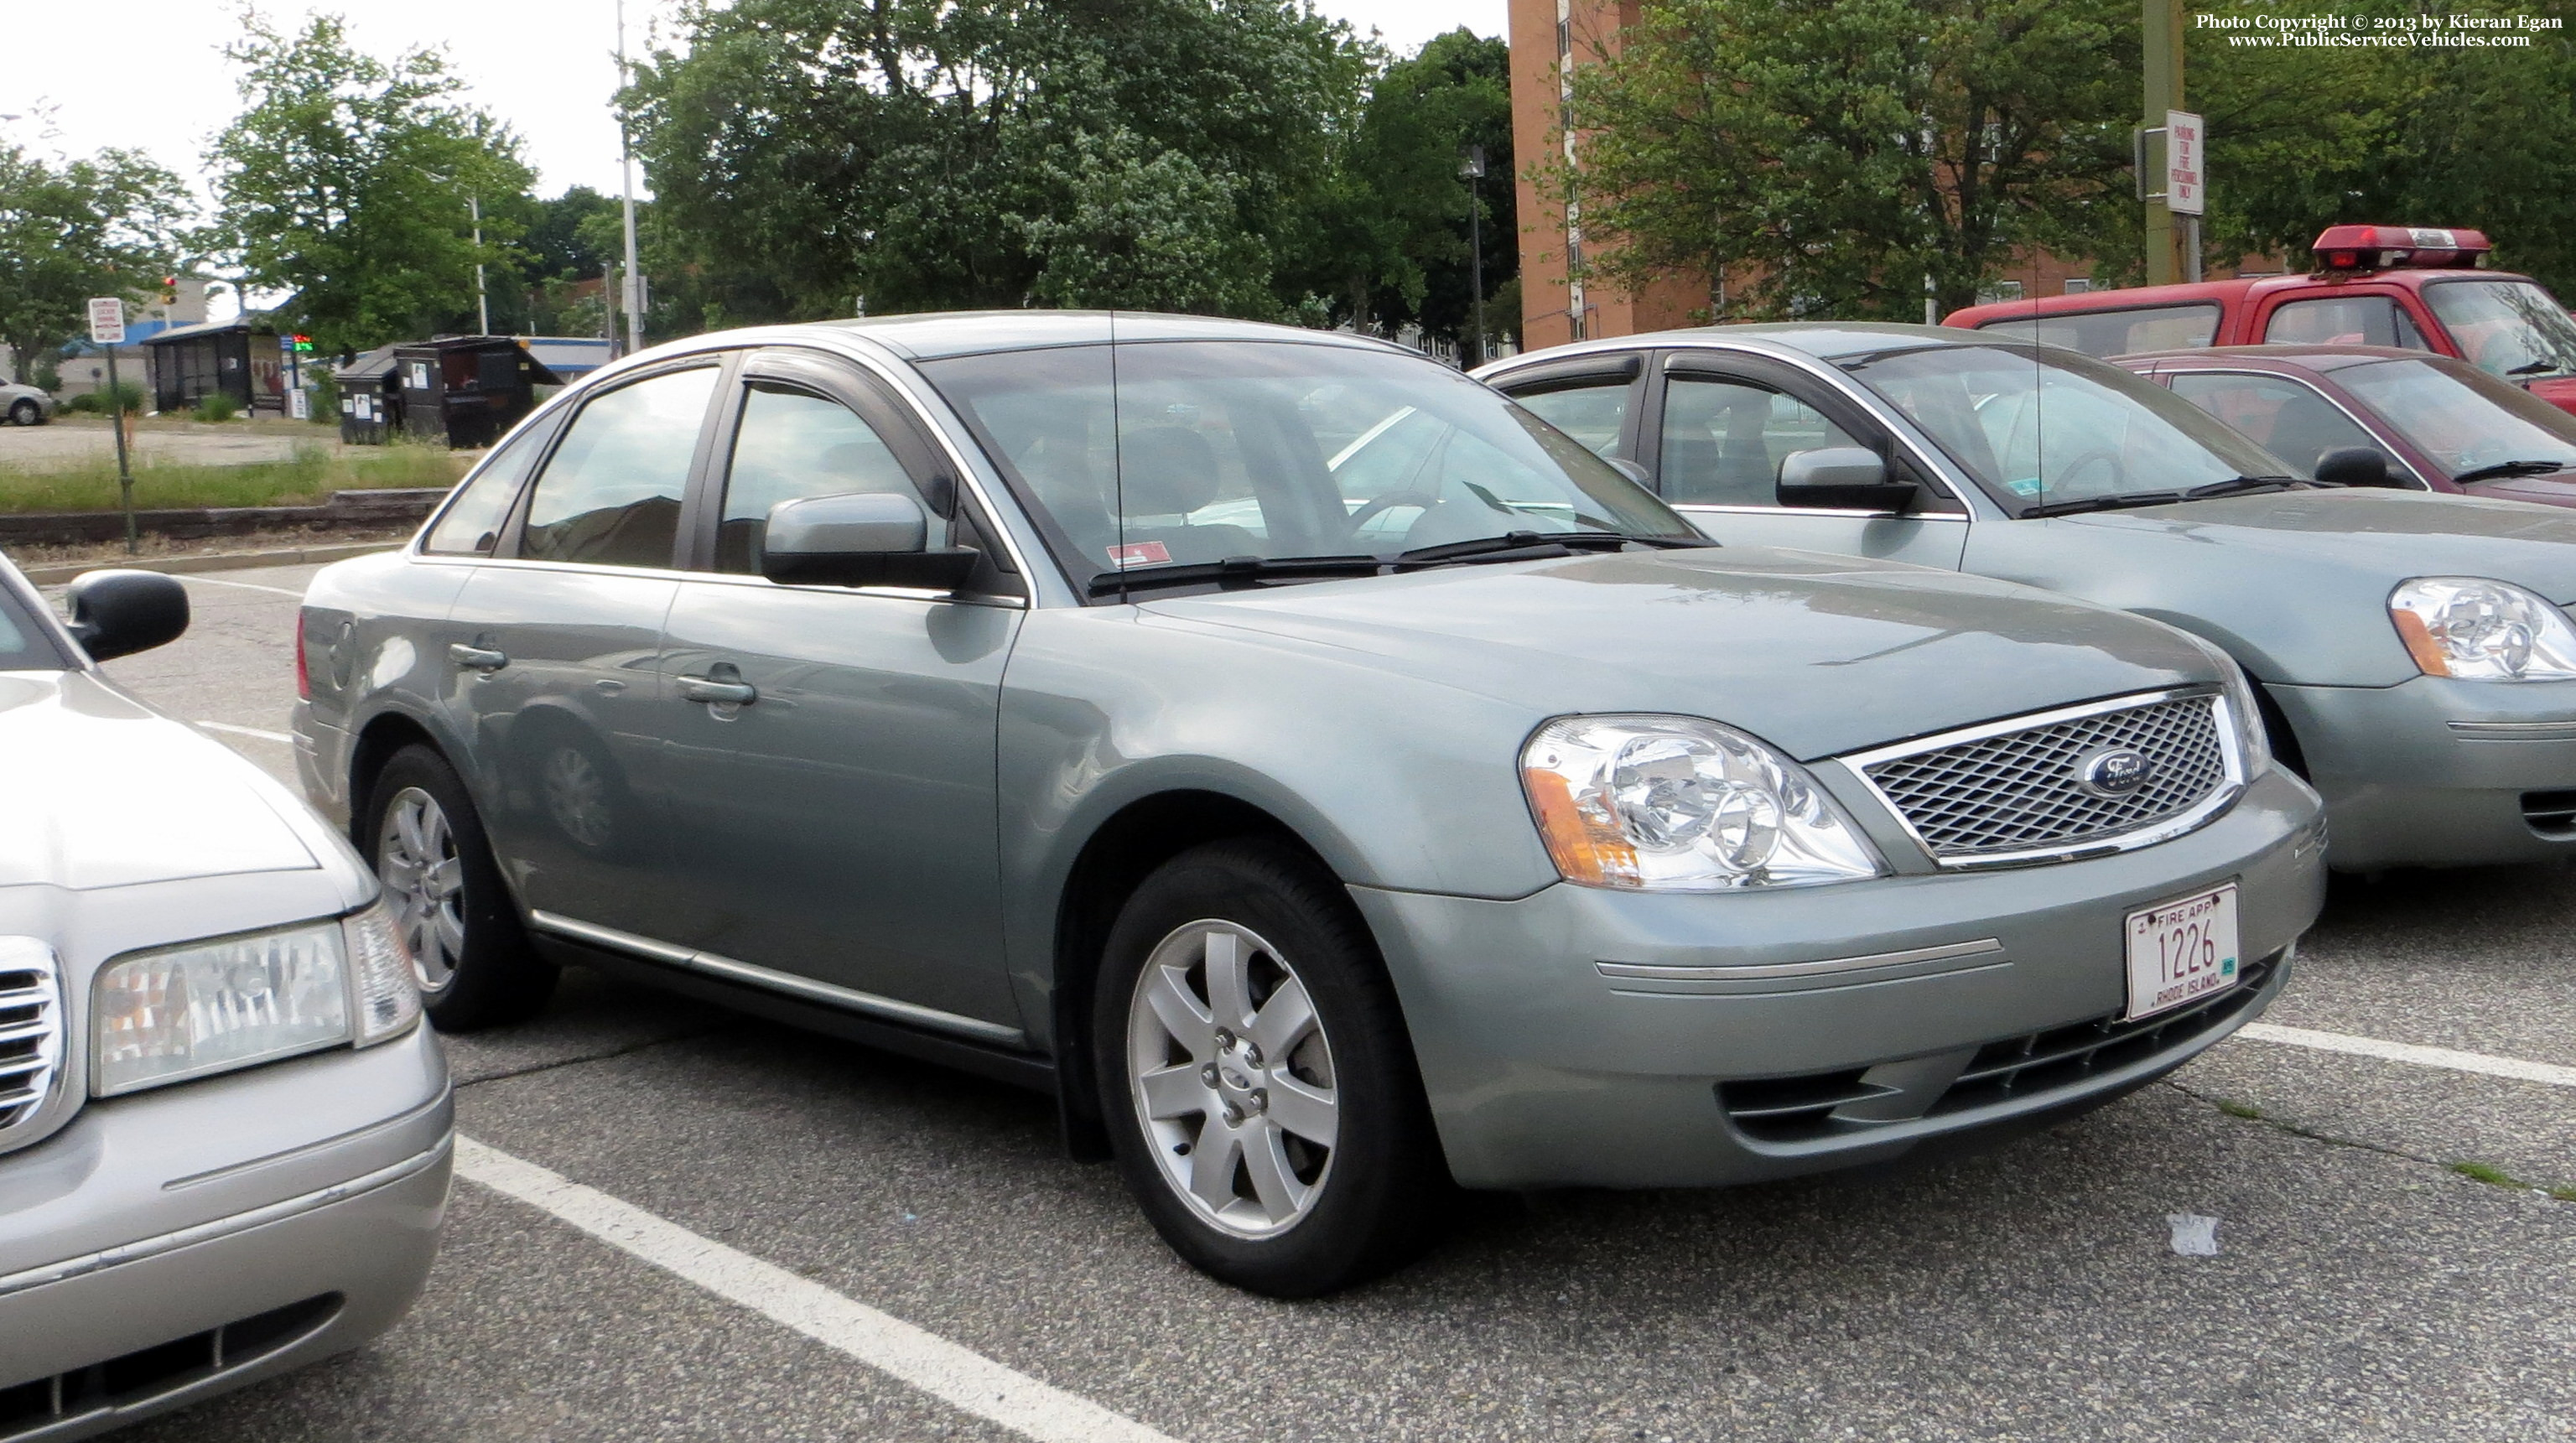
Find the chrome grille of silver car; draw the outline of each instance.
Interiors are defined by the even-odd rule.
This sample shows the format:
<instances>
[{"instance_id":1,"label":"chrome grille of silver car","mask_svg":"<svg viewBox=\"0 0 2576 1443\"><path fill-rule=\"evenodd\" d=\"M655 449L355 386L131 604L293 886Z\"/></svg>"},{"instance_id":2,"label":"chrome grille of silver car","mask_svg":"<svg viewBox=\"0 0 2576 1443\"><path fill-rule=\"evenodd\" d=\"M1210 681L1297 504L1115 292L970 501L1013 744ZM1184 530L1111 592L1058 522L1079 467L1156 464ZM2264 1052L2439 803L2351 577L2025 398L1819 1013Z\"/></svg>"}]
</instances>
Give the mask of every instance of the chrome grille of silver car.
<instances>
[{"instance_id":1,"label":"chrome grille of silver car","mask_svg":"<svg viewBox=\"0 0 2576 1443\"><path fill-rule=\"evenodd\" d=\"M12 1132L33 1119L57 1082L62 1054L62 1005L52 948L29 937L0 937L0 1151L9 1147Z\"/></svg>"},{"instance_id":2,"label":"chrome grille of silver car","mask_svg":"<svg viewBox=\"0 0 2576 1443\"><path fill-rule=\"evenodd\" d=\"M1852 757L1853 764L1936 858L1953 866L2060 857L2167 824L2187 824L2213 812L2233 793L2242 772L2224 699L2215 693L2161 693L2045 713ZM2126 793L2090 785L2083 772L2090 759L2125 750L2145 759L2146 781Z\"/></svg>"}]
</instances>

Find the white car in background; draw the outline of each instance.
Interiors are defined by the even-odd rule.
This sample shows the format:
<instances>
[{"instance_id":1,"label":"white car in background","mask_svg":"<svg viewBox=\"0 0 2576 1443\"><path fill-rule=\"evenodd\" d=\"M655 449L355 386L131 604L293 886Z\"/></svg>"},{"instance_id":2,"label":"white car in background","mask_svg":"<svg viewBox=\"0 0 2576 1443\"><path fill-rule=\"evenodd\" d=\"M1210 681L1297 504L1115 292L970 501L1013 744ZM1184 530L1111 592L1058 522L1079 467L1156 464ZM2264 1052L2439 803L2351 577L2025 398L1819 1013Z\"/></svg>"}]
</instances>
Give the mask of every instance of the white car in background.
<instances>
[{"instance_id":1,"label":"white car in background","mask_svg":"<svg viewBox=\"0 0 2576 1443\"><path fill-rule=\"evenodd\" d=\"M53 397L37 387L0 381L0 417L18 426L34 426L50 419L57 408Z\"/></svg>"}]
</instances>

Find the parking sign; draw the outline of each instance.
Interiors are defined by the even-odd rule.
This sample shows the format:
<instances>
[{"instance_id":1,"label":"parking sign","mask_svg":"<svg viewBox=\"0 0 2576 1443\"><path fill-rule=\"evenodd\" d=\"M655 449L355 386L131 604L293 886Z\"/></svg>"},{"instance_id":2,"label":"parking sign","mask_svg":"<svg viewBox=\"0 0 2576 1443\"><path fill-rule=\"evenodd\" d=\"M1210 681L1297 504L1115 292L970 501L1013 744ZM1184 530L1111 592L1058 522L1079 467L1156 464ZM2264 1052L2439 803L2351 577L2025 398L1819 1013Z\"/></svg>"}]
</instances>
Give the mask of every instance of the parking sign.
<instances>
[{"instance_id":1,"label":"parking sign","mask_svg":"<svg viewBox=\"0 0 2576 1443\"><path fill-rule=\"evenodd\" d=\"M2166 117L2166 205L2173 214L2199 216L2205 211L2204 136L2202 115L2168 110Z\"/></svg>"},{"instance_id":2,"label":"parking sign","mask_svg":"<svg viewBox=\"0 0 2576 1443\"><path fill-rule=\"evenodd\" d=\"M106 346L122 345L126 339L122 300L112 297L90 299L87 303L89 334L91 343Z\"/></svg>"}]
</instances>

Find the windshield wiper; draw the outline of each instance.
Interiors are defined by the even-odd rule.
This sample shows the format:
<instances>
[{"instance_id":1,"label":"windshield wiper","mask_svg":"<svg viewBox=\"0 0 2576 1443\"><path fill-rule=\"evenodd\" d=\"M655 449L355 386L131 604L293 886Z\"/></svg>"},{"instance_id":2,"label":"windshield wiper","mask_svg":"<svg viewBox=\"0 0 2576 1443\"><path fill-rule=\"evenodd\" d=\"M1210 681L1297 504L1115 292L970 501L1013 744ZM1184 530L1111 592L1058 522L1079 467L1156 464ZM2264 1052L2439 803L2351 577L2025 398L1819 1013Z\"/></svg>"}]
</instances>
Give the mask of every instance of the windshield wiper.
<instances>
[{"instance_id":1,"label":"windshield wiper","mask_svg":"<svg viewBox=\"0 0 2576 1443\"><path fill-rule=\"evenodd\" d=\"M2240 476L2187 489L2182 493L2186 498L2194 499L2286 489L2301 485L2315 485L2336 486L2342 483L2322 483L2290 476Z\"/></svg>"},{"instance_id":2,"label":"windshield wiper","mask_svg":"<svg viewBox=\"0 0 2576 1443\"><path fill-rule=\"evenodd\" d=\"M1393 561L1399 571L1463 562L1496 563L1568 556L1582 552L1615 551L1641 539L1614 532L1550 532L1515 531L1504 535L1412 549L1398 554Z\"/></svg>"},{"instance_id":3,"label":"windshield wiper","mask_svg":"<svg viewBox=\"0 0 2576 1443\"><path fill-rule=\"evenodd\" d=\"M2508 376L2528 376L2561 371L2565 371L2567 367L2558 362L2546 360L2537 360L2525 364L2507 369L2502 373Z\"/></svg>"},{"instance_id":4,"label":"windshield wiper","mask_svg":"<svg viewBox=\"0 0 2576 1443\"><path fill-rule=\"evenodd\" d=\"M1320 579L1378 574L1386 564L1381 558L1363 554L1268 558L1244 555L1207 563L1173 563L1131 568L1096 575L1088 584L1088 594L1094 599L1133 591L1213 583L1226 588L1250 587L1269 581Z\"/></svg>"},{"instance_id":5,"label":"windshield wiper","mask_svg":"<svg viewBox=\"0 0 2576 1443\"><path fill-rule=\"evenodd\" d=\"M2043 517L2171 504L2189 499L2187 493L2177 490L2165 490L2100 496L2030 506L2018 513L2021 518Z\"/></svg>"},{"instance_id":6,"label":"windshield wiper","mask_svg":"<svg viewBox=\"0 0 2576 1443\"><path fill-rule=\"evenodd\" d=\"M2463 484L2486 479L2539 475L2569 469L2571 462L2538 460L2514 460L2475 468L2453 476L2455 483Z\"/></svg>"}]
</instances>

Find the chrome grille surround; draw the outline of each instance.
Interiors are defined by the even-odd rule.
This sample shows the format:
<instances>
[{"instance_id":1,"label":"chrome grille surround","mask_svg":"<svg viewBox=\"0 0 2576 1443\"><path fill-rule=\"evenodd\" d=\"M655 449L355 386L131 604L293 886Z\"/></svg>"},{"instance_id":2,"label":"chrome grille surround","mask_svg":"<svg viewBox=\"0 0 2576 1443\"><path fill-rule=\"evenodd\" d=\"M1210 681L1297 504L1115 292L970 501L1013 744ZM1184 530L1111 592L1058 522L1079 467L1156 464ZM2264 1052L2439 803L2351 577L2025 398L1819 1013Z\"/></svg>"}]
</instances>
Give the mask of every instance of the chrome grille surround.
<instances>
[{"instance_id":1,"label":"chrome grille surround","mask_svg":"<svg viewBox=\"0 0 2576 1443\"><path fill-rule=\"evenodd\" d=\"M37 938L0 935L0 1153L34 1139L34 1124L62 1077L64 1009L57 962L52 948Z\"/></svg>"},{"instance_id":2,"label":"chrome grille surround","mask_svg":"<svg viewBox=\"0 0 2576 1443\"><path fill-rule=\"evenodd\" d=\"M2030 714L1845 756L1842 760L1896 816L1908 834L1944 868L1992 867L2067 860L2143 847L2194 830L2227 809L2246 784L2246 763L2227 697L2214 688L2173 688ZM2110 796L2085 785L2076 764L2106 749L2134 750L2152 761L2157 773L2134 793Z\"/></svg>"}]
</instances>

